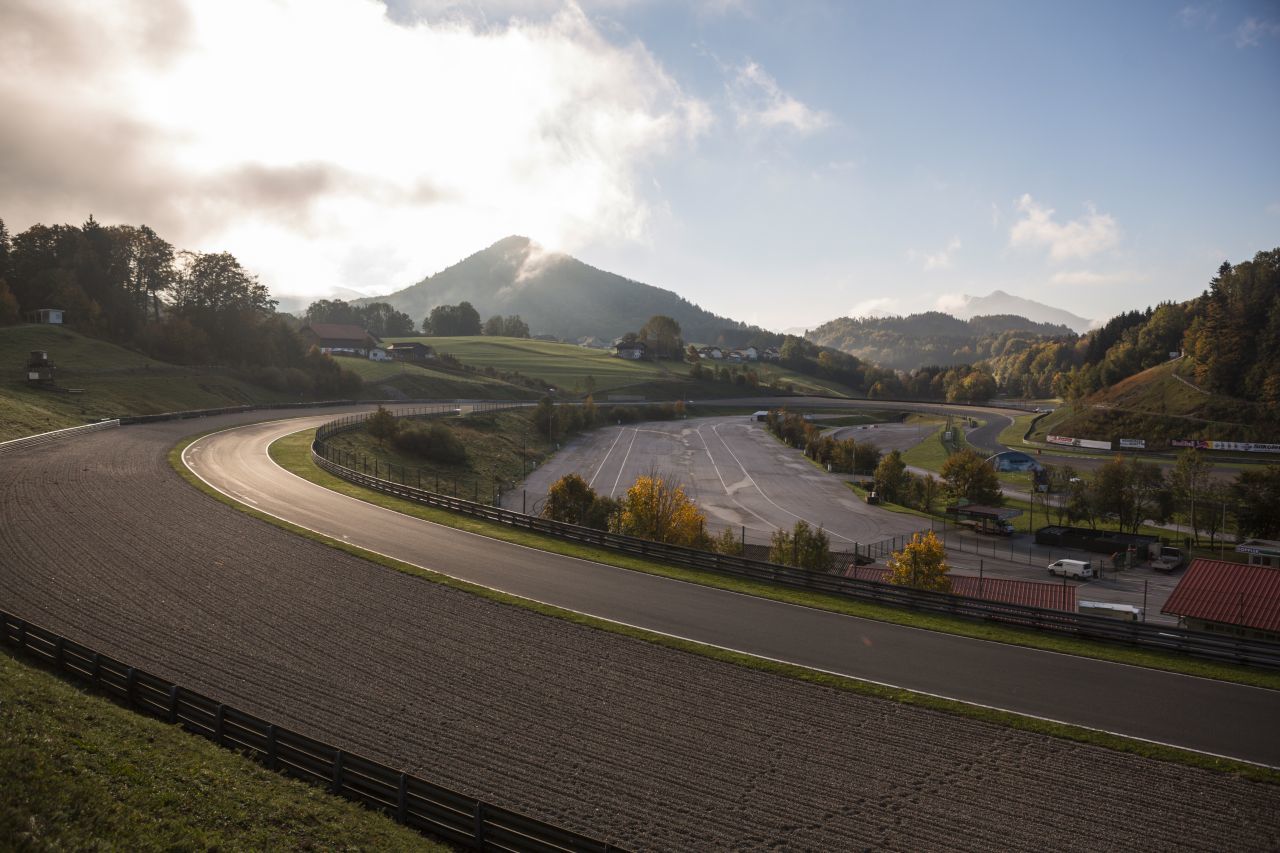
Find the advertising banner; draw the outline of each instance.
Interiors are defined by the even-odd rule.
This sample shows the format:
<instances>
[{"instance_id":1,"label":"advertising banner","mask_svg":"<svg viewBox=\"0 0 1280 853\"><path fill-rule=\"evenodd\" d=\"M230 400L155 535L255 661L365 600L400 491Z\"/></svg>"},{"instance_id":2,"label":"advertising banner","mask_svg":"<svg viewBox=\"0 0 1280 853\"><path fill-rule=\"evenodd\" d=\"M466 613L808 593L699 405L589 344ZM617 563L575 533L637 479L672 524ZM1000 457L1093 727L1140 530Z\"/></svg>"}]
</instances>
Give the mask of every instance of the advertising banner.
<instances>
[{"instance_id":1,"label":"advertising banner","mask_svg":"<svg viewBox=\"0 0 1280 853\"><path fill-rule=\"evenodd\" d=\"M1275 443L1241 442L1195 439L1177 439L1169 441L1172 447L1257 453L1280 453L1280 444Z\"/></svg>"},{"instance_id":2,"label":"advertising banner","mask_svg":"<svg viewBox=\"0 0 1280 853\"><path fill-rule=\"evenodd\" d=\"M1141 439L1136 439L1122 438L1118 440L1120 448L1129 449L1145 449L1145 440Z\"/></svg>"},{"instance_id":3,"label":"advertising banner","mask_svg":"<svg viewBox=\"0 0 1280 853\"><path fill-rule=\"evenodd\" d=\"M1107 441L1100 441L1061 436L1047 435L1046 439L1049 443L1058 445L1082 448L1105 450L1112 450L1111 443Z\"/></svg>"}]
</instances>

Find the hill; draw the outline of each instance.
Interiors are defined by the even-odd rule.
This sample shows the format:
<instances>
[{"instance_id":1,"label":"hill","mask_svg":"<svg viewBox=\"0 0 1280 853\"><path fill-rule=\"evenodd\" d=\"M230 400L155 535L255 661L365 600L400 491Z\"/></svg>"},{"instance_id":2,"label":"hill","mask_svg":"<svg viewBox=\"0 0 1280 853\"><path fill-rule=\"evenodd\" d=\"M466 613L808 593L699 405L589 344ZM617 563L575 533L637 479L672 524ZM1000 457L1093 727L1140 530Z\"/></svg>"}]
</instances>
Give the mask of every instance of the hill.
<instances>
[{"instance_id":1,"label":"hill","mask_svg":"<svg viewBox=\"0 0 1280 853\"><path fill-rule=\"evenodd\" d=\"M1031 438L1040 442L1049 434L1104 440L1127 438L1145 439L1149 448L1164 449L1172 439L1205 439L1273 442L1280 426L1265 406L1210 391L1196 384L1194 364L1185 357L1149 368L1095 393L1058 408L1053 414L1037 423Z\"/></svg>"},{"instance_id":2,"label":"hill","mask_svg":"<svg viewBox=\"0 0 1280 853\"><path fill-rule=\"evenodd\" d=\"M0 328L0 431L0 441L118 416L298 401L298 394L270 388L251 379L266 376L262 371L242 371L216 366L187 367L170 364L115 344L89 337L63 327L48 325L25 325ZM357 372L365 382L362 397L370 399L429 397L457 397L512 398L536 396L534 391L496 378L399 364L375 363L355 358L338 360L341 365ZM31 350L45 350L56 367L56 380L62 391L44 390L28 385L22 369Z\"/></svg>"},{"instance_id":3,"label":"hill","mask_svg":"<svg viewBox=\"0 0 1280 853\"><path fill-rule=\"evenodd\" d=\"M1037 323L1065 326L1078 333L1084 333L1092 327L1093 322L1070 312L1035 301L997 290L984 297L964 296L962 305L952 312L958 318L965 319L988 315L1014 315L1026 318Z\"/></svg>"},{"instance_id":4,"label":"hill","mask_svg":"<svg viewBox=\"0 0 1280 853\"><path fill-rule=\"evenodd\" d=\"M1074 333L1067 326L1038 323L1020 316L1008 315L981 316L965 320L935 311L901 317L837 318L809 332L807 339L821 346L832 347L883 367L909 371L927 365L971 364L1004 351L1012 339L1074 338Z\"/></svg>"},{"instance_id":5,"label":"hill","mask_svg":"<svg viewBox=\"0 0 1280 853\"><path fill-rule=\"evenodd\" d=\"M594 268L566 254L547 253L526 237L510 236L450 267L390 295L361 300L387 302L420 323L434 306L469 301L483 317L519 314L534 332L572 341L591 336L609 340L638 329L653 315L672 316L680 325L685 341L738 345L752 334L746 325L708 312L672 292Z\"/></svg>"}]
</instances>

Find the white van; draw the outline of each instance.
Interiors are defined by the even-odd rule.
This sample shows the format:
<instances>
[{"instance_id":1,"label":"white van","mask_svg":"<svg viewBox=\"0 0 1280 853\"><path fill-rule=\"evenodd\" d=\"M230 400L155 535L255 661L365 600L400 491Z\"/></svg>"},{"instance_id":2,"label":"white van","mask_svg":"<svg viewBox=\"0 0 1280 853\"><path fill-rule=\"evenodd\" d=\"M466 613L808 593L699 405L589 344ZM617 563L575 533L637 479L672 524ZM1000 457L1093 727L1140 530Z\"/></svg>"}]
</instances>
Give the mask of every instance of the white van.
<instances>
[{"instance_id":1,"label":"white van","mask_svg":"<svg viewBox=\"0 0 1280 853\"><path fill-rule=\"evenodd\" d=\"M1071 559L1063 559L1054 562L1048 566L1049 575L1060 575L1064 577L1089 578L1094 577L1094 572L1090 562Z\"/></svg>"}]
</instances>

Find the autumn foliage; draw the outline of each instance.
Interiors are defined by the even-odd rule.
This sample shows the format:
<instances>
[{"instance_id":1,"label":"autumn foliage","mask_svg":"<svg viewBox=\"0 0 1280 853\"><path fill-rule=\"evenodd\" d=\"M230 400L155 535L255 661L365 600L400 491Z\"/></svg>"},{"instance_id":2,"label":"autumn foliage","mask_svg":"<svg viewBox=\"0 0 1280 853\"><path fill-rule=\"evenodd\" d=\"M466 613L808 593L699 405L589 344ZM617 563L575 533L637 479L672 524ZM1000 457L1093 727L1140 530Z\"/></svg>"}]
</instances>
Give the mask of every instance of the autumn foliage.
<instances>
[{"instance_id":1,"label":"autumn foliage","mask_svg":"<svg viewBox=\"0 0 1280 853\"><path fill-rule=\"evenodd\" d=\"M932 531L915 534L902 550L894 552L886 563L890 572L886 582L913 588L943 592L951 591L950 567L946 561L945 549Z\"/></svg>"}]
</instances>

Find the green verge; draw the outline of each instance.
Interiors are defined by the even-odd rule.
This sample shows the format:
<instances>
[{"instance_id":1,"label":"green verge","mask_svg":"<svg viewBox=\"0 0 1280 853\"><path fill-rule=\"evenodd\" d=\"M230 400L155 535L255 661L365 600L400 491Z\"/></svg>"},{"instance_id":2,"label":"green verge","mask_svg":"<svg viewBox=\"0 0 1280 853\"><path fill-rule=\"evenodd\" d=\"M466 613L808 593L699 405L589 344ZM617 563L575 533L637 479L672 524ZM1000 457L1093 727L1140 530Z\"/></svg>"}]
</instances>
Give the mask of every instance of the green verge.
<instances>
[{"instance_id":1,"label":"green verge","mask_svg":"<svg viewBox=\"0 0 1280 853\"><path fill-rule=\"evenodd\" d=\"M1094 645L1081 641L902 610L659 564L436 510L360 488L326 473L311 462L310 445L315 431L306 430L276 441L269 450L274 461L297 475L338 492L424 520L547 551L804 606L937 631L1275 689L1280 689L1280 675L1246 668L1198 661L1162 653ZM498 602L520 607L569 622L666 647L808 682L1026 731L1280 785L1280 770L1146 742L1072 725L1058 723L826 673L633 628L472 584L368 551L297 526L238 503L207 486L181 463L182 451L201 436L195 436L178 444L169 454L170 465L193 486L233 508L297 534L372 562Z\"/></svg>"},{"instance_id":2,"label":"green verge","mask_svg":"<svg viewBox=\"0 0 1280 853\"><path fill-rule=\"evenodd\" d=\"M0 792L0 848L20 850L212 850L217 849L448 850L383 816L312 786L269 771L249 759L182 730L125 709L104 698L78 689L50 672L12 656L7 649L0 656L0 765L6 769Z\"/></svg>"}]
</instances>

